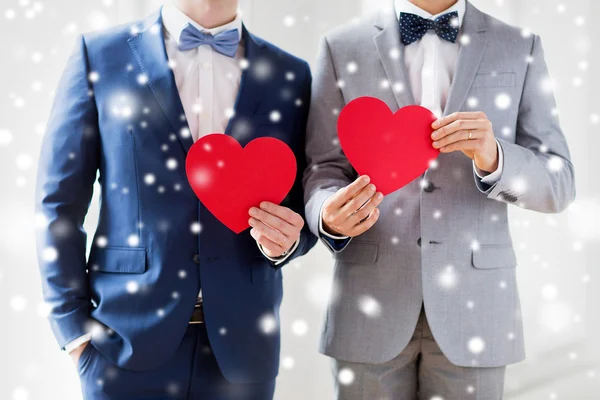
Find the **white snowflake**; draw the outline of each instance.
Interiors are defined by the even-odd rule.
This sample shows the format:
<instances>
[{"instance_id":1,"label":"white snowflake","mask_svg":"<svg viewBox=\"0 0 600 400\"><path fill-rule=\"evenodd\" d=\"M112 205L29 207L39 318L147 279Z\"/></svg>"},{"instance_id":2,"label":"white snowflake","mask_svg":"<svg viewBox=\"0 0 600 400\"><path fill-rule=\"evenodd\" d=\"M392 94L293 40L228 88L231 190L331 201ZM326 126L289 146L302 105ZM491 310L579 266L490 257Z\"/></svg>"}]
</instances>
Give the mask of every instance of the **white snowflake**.
<instances>
[{"instance_id":1,"label":"white snowflake","mask_svg":"<svg viewBox=\"0 0 600 400\"><path fill-rule=\"evenodd\" d=\"M27 299L22 296L16 295L18 296L13 296L10 301L10 305L13 310L17 312L22 312L20 311L26 310L25 309L27 305Z\"/></svg>"},{"instance_id":2,"label":"white snowflake","mask_svg":"<svg viewBox=\"0 0 600 400\"><path fill-rule=\"evenodd\" d=\"M348 72L348 73L353 74L357 72L358 70L358 66L355 61L354 63L353 61L347 64L346 68Z\"/></svg>"},{"instance_id":3,"label":"white snowflake","mask_svg":"<svg viewBox=\"0 0 600 400\"><path fill-rule=\"evenodd\" d=\"M136 234L130 234L127 240L129 246L134 247L138 246L140 241L139 236Z\"/></svg>"},{"instance_id":4,"label":"white snowflake","mask_svg":"<svg viewBox=\"0 0 600 400\"><path fill-rule=\"evenodd\" d=\"M126 291L131 294L134 294L138 292L139 290L139 283L135 281L128 281L126 285Z\"/></svg>"},{"instance_id":5,"label":"white snowflake","mask_svg":"<svg viewBox=\"0 0 600 400\"><path fill-rule=\"evenodd\" d=\"M556 156L553 156L548 159L547 165L548 169L552 172L558 172L562 170L564 166L563 158L562 160L561 158Z\"/></svg>"},{"instance_id":6,"label":"white snowflake","mask_svg":"<svg viewBox=\"0 0 600 400\"><path fill-rule=\"evenodd\" d=\"M11 20L15 19L16 15L16 11L13 9L6 9L4 14L6 19Z\"/></svg>"},{"instance_id":7,"label":"white snowflake","mask_svg":"<svg viewBox=\"0 0 600 400\"><path fill-rule=\"evenodd\" d=\"M264 315L259 319L258 323L260 331L265 334L268 335L275 333L277 331L278 325L277 321L274 315L269 313Z\"/></svg>"},{"instance_id":8,"label":"white snowflake","mask_svg":"<svg viewBox=\"0 0 600 400\"><path fill-rule=\"evenodd\" d=\"M287 356L283 358L281 362L282 366L282 368L286 370L290 370L294 367L295 363L295 361L293 357Z\"/></svg>"},{"instance_id":9,"label":"white snowflake","mask_svg":"<svg viewBox=\"0 0 600 400\"><path fill-rule=\"evenodd\" d=\"M373 296L363 295L358 298L358 307L361 312L367 316L371 318L375 318L380 316L382 312L382 308L380 303Z\"/></svg>"},{"instance_id":10,"label":"white snowflake","mask_svg":"<svg viewBox=\"0 0 600 400\"><path fill-rule=\"evenodd\" d=\"M289 28L290 27L294 26L295 22L295 18L293 16L289 15L288 15L284 17L283 22L285 26Z\"/></svg>"},{"instance_id":11,"label":"white snowflake","mask_svg":"<svg viewBox=\"0 0 600 400\"><path fill-rule=\"evenodd\" d=\"M194 234L198 234L201 232L201 228L202 228L200 223L196 221L190 225L190 231Z\"/></svg>"},{"instance_id":12,"label":"white snowflake","mask_svg":"<svg viewBox=\"0 0 600 400\"><path fill-rule=\"evenodd\" d=\"M108 240L106 236L98 236L96 239L96 246L102 248L106 247L108 243Z\"/></svg>"},{"instance_id":13,"label":"white snowflake","mask_svg":"<svg viewBox=\"0 0 600 400\"><path fill-rule=\"evenodd\" d=\"M57 248L49 246L51 247L46 247L42 252L42 259L46 262L53 262L57 260L58 258L58 253Z\"/></svg>"},{"instance_id":14,"label":"white snowflake","mask_svg":"<svg viewBox=\"0 0 600 400\"><path fill-rule=\"evenodd\" d=\"M480 337L474 337L469 340L469 341L467 346L469 351L474 354L480 354L485 348L485 344L484 340Z\"/></svg>"},{"instance_id":15,"label":"white snowflake","mask_svg":"<svg viewBox=\"0 0 600 400\"><path fill-rule=\"evenodd\" d=\"M0 129L0 146L7 146L11 143L13 139L13 135L12 134L9 130L5 129Z\"/></svg>"},{"instance_id":16,"label":"white snowflake","mask_svg":"<svg viewBox=\"0 0 600 400\"><path fill-rule=\"evenodd\" d=\"M354 382L355 378L355 376L354 371L349 368L342 368L338 373L338 380L340 384L346 386L350 385Z\"/></svg>"},{"instance_id":17,"label":"white snowflake","mask_svg":"<svg viewBox=\"0 0 600 400\"><path fill-rule=\"evenodd\" d=\"M30 169L31 165L32 165L33 161L32 157L28 154L19 154L17 157L16 162L17 168L22 170L26 170Z\"/></svg>"},{"instance_id":18,"label":"white snowflake","mask_svg":"<svg viewBox=\"0 0 600 400\"><path fill-rule=\"evenodd\" d=\"M468 107L473 108L477 107L479 103L478 99L475 97L470 97L467 99L467 103Z\"/></svg>"},{"instance_id":19,"label":"white snowflake","mask_svg":"<svg viewBox=\"0 0 600 400\"><path fill-rule=\"evenodd\" d=\"M149 80L149 79L148 75L144 74L139 74L137 78L137 82L141 85L145 85L148 84Z\"/></svg>"},{"instance_id":20,"label":"white snowflake","mask_svg":"<svg viewBox=\"0 0 600 400\"><path fill-rule=\"evenodd\" d=\"M398 93L402 93L404 90L404 84L401 82L395 82L392 88L394 92Z\"/></svg>"},{"instance_id":21,"label":"white snowflake","mask_svg":"<svg viewBox=\"0 0 600 400\"><path fill-rule=\"evenodd\" d=\"M39 303L37 307L37 314L42 318L47 318L51 311L51 306L47 303L42 301L42 302Z\"/></svg>"},{"instance_id":22,"label":"white snowflake","mask_svg":"<svg viewBox=\"0 0 600 400\"><path fill-rule=\"evenodd\" d=\"M308 324L303 320L300 319L298 320L293 321L291 328L294 335L299 336L304 336L308 331Z\"/></svg>"},{"instance_id":23,"label":"white snowflake","mask_svg":"<svg viewBox=\"0 0 600 400\"><path fill-rule=\"evenodd\" d=\"M501 110L505 110L509 108L511 106L512 100L510 96L506 93L499 93L495 98L495 104L497 108Z\"/></svg>"},{"instance_id":24,"label":"white snowflake","mask_svg":"<svg viewBox=\"0 0 600 400\"><path fill-rule=\"evenodd\" d=\"M146 185L152 185L156 182L156 178L154 174L149 173L144 176L144 181Z\"/></svg>"},{"instance_id":25,"label":"white snowflake","mask_svg":"<svg viewBox=\"0 0 600 400\"><path fill-rule=\"evenodd\" d=\"M281 119L281 114L279 111L275 110L273 110L269 115L271 122L276 123L280 121Z\"/></svg>"},{"instance_id":26,"label":"white snowflake","mask_svg":"<svg viewBox=\"0 0 600 400\"><path fill-rule=\"evenodd\" d=\"M167 169L171 170L175 170L178 166L178 162L177 159L173 158L169 158L168 160L167 158L166 165Z\"/></svg>"},{"instance_id":27,"label":"white snowflake","mask_svg":"<svg viewBox=\"0 0 600 400\"><path fill-rule=\"evenodd\" d=\"M451 289L456 286L458 282L458 278L455 269L452 265L447 265L438 276L438 282L441 287L445 289Z\"/></svg>"}]
</instances>

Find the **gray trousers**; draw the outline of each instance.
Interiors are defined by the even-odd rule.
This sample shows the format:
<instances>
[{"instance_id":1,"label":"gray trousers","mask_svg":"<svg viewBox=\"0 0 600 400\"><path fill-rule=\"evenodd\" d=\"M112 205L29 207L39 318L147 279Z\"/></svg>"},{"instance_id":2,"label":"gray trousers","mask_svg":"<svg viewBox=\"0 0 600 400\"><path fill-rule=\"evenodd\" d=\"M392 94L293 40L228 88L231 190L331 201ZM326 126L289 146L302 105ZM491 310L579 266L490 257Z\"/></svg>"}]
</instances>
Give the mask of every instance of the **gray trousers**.
<instances>
[{"instance_id":1,"label":"gray trousers","mask_svg":"<svg viewBox=\"0 0 600 400\"><path fill-rule=\"evenodd\" d=\"M506 367L490 368L470 368L455 366L444 356L432 334L424 311L422 311L413 336L407 347L395 358L383 364L367 364L333 360L333 370L336 384L336 399L341 400L490 400L502 399Z\"/></svg>"}]
</instances>

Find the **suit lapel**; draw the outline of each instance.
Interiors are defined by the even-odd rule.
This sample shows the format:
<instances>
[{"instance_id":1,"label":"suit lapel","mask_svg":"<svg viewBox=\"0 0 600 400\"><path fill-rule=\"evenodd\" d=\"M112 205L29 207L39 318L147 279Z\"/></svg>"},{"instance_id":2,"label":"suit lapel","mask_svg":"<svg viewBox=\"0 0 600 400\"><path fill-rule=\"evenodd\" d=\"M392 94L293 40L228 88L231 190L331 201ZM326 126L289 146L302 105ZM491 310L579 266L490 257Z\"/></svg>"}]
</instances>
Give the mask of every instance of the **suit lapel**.
<instances>
[{"instance_id":1,"label":"suit lapel","mask_svg":"<svg viewBox=\"0 0 600 400\"><path fill-rule=\"evenodd\" d=\"M415 103L410 83L406 69L404 59L404 47L400 40L400 31L398 21L394 11L389 9L384 9L379 12L375 26L379 31L374 35L374 40L377 50L388 80L392 88L397 83L402 83L404 90L393 90L398 107L401 107Z\"/></svg>"},{"instance_id":2,"label":"suit lapel","mask_svg":"<svg viewBox=\"0 0 600 400\"><path fill-rule=\"evenodd\" d=\"M183 149L187 153L193 142L189 129L173 73L168 64L168 57L166 51L162 26L162 16L160 10L146 21L140 33L132 37L128 41L131 49L143 73L147 75L149 86L162 110L169 121Z\"/></svg>"},{"instance_id":3,"label":"suit lapel","mask_svg":"<svg viewBox=\"0 0 600 400\"><path fill-rule=\"evenodd\" d=\"M460 48L455 72L444 111L444 115L448 115L461 109L475 77L487 45L486 28L485 15L468 2L462 28L461 37L468 38L468 44L462 44Z\"/></svg>"},{"instance_id":4,"label":"suit lapel","mask_svg":"<svg viewBox=\"0 0 600 400\"><path fill-rule=\"evenodd\" d=\"M260 81L260 73L258 69L261 68L261 64L270 62L262 54L262 48L265 46L262 40L254 36L246 29L245 24L242 27L242 39L244 42L244 50L245 58L248 62L248 67L243 70L240 81L240 85L234 107L234 115L237 116L241 115L252 116L256 110L261 99L266 86L265 83ZM235 118L234 116L228 123L225 133L230 135Z\"/></svg>"}]
</instances>

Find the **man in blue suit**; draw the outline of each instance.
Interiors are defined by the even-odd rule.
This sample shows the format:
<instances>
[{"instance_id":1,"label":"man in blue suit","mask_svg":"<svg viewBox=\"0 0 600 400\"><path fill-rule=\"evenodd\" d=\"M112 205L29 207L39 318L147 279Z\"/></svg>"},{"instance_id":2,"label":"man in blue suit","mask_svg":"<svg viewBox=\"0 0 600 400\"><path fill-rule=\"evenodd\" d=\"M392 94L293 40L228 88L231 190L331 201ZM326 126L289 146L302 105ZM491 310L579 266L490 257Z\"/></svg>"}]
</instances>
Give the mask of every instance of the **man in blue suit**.
<instances>
[{"instance_id":1,"label":"man in blue suit","mask_svg":"<svg viewBox=\"0 0 600 400\"><path fill-rule=\"evenodd\" d=\"M248 211L251 230L236 235L219 222L197 199L185 178L185 156L195 140L214 131L231 135L244 145L256 137L269 136L284 140L296 154L299 175L305 167L304 139L312 76L307 64L246 31L237 12L238 0L177 0L143 22L81 37L61 80L41 152L36 205L47 224L37 237L44 296L51 308L50 322L61 348L69 351L77 365L85 399L272 399L280 351L279 308L282 297L281 267L309 250L317 241L303 225L303 196L300 178L281 206L265 203ZM100 217L89 256L86 260L86 234L82 227L97 176L101 189Z\"/></svg>"}]
</instances>

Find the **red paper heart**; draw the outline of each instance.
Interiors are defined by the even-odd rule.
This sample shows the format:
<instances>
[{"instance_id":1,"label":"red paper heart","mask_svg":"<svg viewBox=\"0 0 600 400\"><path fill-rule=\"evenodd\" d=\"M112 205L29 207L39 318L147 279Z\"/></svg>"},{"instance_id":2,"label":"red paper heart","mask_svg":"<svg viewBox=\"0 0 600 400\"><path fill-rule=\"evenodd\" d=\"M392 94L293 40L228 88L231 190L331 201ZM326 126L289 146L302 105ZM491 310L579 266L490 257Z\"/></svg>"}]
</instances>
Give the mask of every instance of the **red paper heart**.
<instances>
[{"instance_id":1,"label":"red paper heart","mask_svg":"<svg viewBox=\"0 0 600 400\"><path fill-rule=\"evenodd\" d=\"M223 134L211 134L201 138L192 145L186 159L186 171L189 182L194 192L206 208L220 221L235 233L239 233L248 228L249 209L260 205L263 200L278 204L287 196L295 181L297 169L295 156L291 149L281 140L269 137L254 139L243 148L233 137Z\"/></svg>"},{"instance_id":2,"label":"red paper heart","mask_svg":"<svg viewBox=\"0 0 600 400\"><path fill-rule=\"evenodd\" d=\"M432 147L431 134L433 130L430 125L437 119L431 111L423 107L414 105L403 107L394 114L383 101L370 97L360 97L347 104L341 112L338 121L338 135L341 147L352 166L361 175L368 175L378 191L386 195L401 188L421 175L429 168L431 161L438 157L440 151Z\"/></svg>"}]
</instances>

